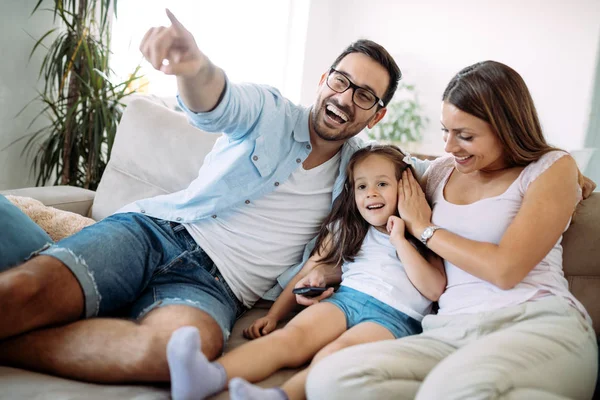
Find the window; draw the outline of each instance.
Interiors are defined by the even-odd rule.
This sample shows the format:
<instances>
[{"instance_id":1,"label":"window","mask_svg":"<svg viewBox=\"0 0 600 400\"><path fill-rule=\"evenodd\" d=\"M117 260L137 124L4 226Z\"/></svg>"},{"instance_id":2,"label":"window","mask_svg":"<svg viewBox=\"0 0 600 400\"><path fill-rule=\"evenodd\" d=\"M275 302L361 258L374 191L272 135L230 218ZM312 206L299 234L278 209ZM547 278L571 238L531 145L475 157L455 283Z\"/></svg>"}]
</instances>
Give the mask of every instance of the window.
<instances>
[{"instance_id":1,"label":"window","mask_svg":"<svg viewBox=\"0 0 600 400\"><path fill-rule=\"evenodd\" d=\"M214 63L225 70L230 80L237 82L245 81L268 84L278 88L285 94L285 87L291 86L286 76L288 70L297 72L298 68L290 69L289 60L297 61L298 57L289 55L293 52L303 52L304 41L299 43L292 28L298 26L298 18L308 18L308 5L301 14L296 12L299 6L294 4L295 0L211 0L171 0L168 4L169 8L194 36L199 47ZM144 60L139 50L140 42L149 28L155 26L170 26L164 9L166 1L148 0L142 2L131 0L120 0L118 4L117 17L114 21L112 41L113 56L110 64L120 78L125 80L140 62L147 86L141 91L160 97L173 97L176 93L176 79L155 70ZM294 76L295 82L299 85L302 76ZM306 22L301 21L299 25L306 27ZM294 13L289 12L294 7Z\"/></svg>"}]
</instances>

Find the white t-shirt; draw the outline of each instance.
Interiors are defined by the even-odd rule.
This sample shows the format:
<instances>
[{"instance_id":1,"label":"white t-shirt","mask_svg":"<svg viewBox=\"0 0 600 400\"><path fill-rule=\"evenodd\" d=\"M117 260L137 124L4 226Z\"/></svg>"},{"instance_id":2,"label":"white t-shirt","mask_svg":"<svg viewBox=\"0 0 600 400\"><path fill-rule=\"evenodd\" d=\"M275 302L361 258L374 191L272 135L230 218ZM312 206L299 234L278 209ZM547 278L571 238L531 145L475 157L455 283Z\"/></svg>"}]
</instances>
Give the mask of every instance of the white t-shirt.
<instances>
[{"instance_id":1,"label":"white t-shirt","mask_svg":"<svg viewBox=\"0 0 600 400\"><path fill-rule=\"evenodd\" d=\"M558 151L553 151L542 156L539 160L528 165L504 193L466 205L458 205L450 203L444 199L444 188L454 167L452 157L436 160L430 167L427 188L427 195L432 205L432 222L449 231L468 239L498 244L519 210L529 185L566 153ZM570 293L562 268L562 250L561 237L540 263L533 268L525 278L512 289L503 290L488 282L469 274L447 260L444 261L447 277L447 287L439 300L439 315L466 314L492 311L553 295L565 298L585 316L589 319L589 315L579 301Z\"/></svg>"},{"instance_id":2,"label":"white t-shirt","mask_svg":"<svg viewBox=\"0 0 600 400\"><path fill-rule=\"evenodd\" d=\"M306 171L301 165L289 178L272 192L262 198L236 208L215 218L208 218L198 222L184 225L190 234L215 263L234 293L247 307L251 307L264 293L272 287L277 277L292 266L300 262L306 244L317 234L321 224L331 208L333 186L339 170L340 160L340 151L334 157L317 167Z\"/></svg>"},{"instance_id":3,"label":"white t-shirt","mask_svg":"<svg viewBox=\"0 0 600 400\"><path fill-rule=\"evenodd\" d=\"M414 286L408 277L403 265L397 255L395 247L389 242L389 235L383 233L371 226L368 231L360 250L354 262L347 262L342 265L342 281L341 285L349 287L369 295L419 321L431 312L432 302L421 294Z\"/></svg>"}]
</instances>

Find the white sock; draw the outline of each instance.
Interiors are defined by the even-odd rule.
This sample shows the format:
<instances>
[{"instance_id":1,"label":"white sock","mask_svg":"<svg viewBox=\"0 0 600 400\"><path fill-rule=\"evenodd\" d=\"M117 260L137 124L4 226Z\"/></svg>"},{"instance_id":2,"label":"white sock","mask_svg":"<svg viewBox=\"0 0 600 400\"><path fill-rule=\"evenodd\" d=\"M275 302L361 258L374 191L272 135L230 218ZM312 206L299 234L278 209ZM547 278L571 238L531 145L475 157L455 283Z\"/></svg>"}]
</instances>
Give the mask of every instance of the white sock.
<instances>
[{"instance_id":1,"label":"white sock","mask_svg":"<svg viewBox=\"0 0 600 400\"><path fill-rule=\"evenodd\" d=\"M171 384L171 394L173 400L198 400L219 392L225 389L227 381L227 376L223 367L217 363L211 363L201 351L201 342L198 329L191 326L185 326L174 331L167 345L167 358L170 370Z\"/></svg>"},{"instance_id":2,"label":"white sock","mask_svg":"<svg viewBox=\"0 0 600 400\"><path fill-rule=\"evenodd\" d=\"M229 383L229 392L231 400L288 400L288 397L284 391L280 388L269 388L265 389L252 384L241 378L232 378Z\"/></svg>"}]
</instances>

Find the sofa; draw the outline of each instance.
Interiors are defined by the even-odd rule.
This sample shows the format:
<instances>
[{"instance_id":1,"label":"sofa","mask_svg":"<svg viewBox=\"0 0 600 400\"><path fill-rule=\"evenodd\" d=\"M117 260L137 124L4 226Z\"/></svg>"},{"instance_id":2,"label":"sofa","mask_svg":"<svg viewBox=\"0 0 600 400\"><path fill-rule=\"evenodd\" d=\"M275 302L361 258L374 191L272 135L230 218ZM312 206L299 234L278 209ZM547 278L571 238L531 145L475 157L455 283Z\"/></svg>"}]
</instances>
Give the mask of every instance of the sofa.
<instances>
[{"instance_id":1,"label":"sofa","mask_svg":"<svg viewBox=\"0 0 600 400\"><path fill-rule=\"evenodd\" d=\"M191 126L184 115L144 98L138 98L129 104L120 122L110 161L96 192L79 188L62 186L18 189L0 192L2 194L37 198L46 205L88 216L97 221L109 215L125 204L138 199L172 192L185 188L196 176L205 156L210 150L218 135L203 132ZM596 334L600 332L600 193L594 193L591 197L581 203L577 208L572 224L564 236L564 269L572 292L585 306L593 318ZM0 367L0 400L31 399L135 399L144 400L169 398L168 385L102 385L79 382L43 374L6 367ZM252 321L266 314L271 303L262 300L238 321L225 348L228 351L244 343L242 332ZM281 383L293 374L295 370L284 370L261 382L261 386L269 387ZM216 399L228 399L227 393L221 393Z\"/></svg>"}]
</instances>

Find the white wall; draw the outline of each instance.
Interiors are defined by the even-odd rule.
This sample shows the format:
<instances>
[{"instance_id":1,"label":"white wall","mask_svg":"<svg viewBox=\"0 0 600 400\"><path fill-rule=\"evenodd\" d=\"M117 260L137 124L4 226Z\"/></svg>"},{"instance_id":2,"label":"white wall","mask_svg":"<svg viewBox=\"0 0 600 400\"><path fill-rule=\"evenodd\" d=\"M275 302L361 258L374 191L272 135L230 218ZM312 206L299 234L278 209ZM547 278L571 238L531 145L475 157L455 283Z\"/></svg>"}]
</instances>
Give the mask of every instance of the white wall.
<instances>
[{"instance_id":1,"label":"white wall","mask_svg":"<svg viewBox=\"0 0 600 400\"><path fill-rule=\"evenodd\" d=\"M347 40L339 33L344 31L344 25L342 19L337 17L336 8L339 6L336 1L330 0L311 0L310 6L305 45L301 96L300 103L304 105L310 105L315 100L316 92L321 75L327 71L331 64L335 59L352 40Z\"/></svg>"},{"instance_id":2,"label":"white wall","mask_svg":"<svg viewBox=\"0 0 600 400\"><path fill-rule=\"evenodd\" d=\"M31 12L36 2L0 1L0 52L2 59L0 66L0 190L33 185L35 181L30 173L31 159L27 160L21 155L26 139L9 146L13 142L25 135L29 123L39 112L40 108L35 106L29 108L16 119L18 112L30 101L36 96L36 90L37 78L44 51L37 53L30 63L28 58L35 41L29 35L38 38L52 27L52 14L44 15L38 13L30 17Z\"/></svg>"},{"instance_id":3,"label":"white wall","mask_svg":"<svg viewBox=\"0 0 600 400\"><path fill-rule=\"evenodd\" d=\"M583 147L590 111L597 49L600 38L600 0L500 0L490 1L468 0L320 0L313 2L310 18L301 102L308 105L314 100L315 86L320 74L346 45L359 38L368 38L380 43L395 57L404 75L405 81L416 85L430 121L422 151L437 154L443 154L443 146L439 129L439 116L440 98L445 86L455 73L465 66L488 59L499 61L512 67L523 76L531 91L547 138L552 144L569 150Z\"/></svg>"},{"instance_id":4,"label":"white wall","mask_svg":"<svg viewBox=\"0 0 600 400\"><path fill-rule=\"evenodd\" d=\"M488 1L468 0L322 0L290 0L290 10L304 14L287 20L293 27L289 30L287 62L283 67L283 93L305 105L312 103L320 76L340 52L351 42L359 38L370 38L384 45L397 60L403 72L405 81L416 85L430 121L421 152L440 154L444 151L438 126L440 97L446 84L458 70L477 61L492 59L506 63L520 72L531 89L547 138L555 145L569 150L583 147L590 112L594 74L600 38L600 0L492 0ZM34 107L17 119L13 117L34 95L42 52L28 65L27 58L34 41L27 33L37 38L51 27L51 16L37 14L29 18L32 4L12 0L0 2L0 53L5 57L0 66L0 190L31 185L29 172L31 161L22 159L21 152L23 142L3 150L10 143L25 134L28 122L38 113ZM255 44L257 53L276 49L259 42ZM140 58L136 43L132 51Z\"/></svg>"}]
</instances>

